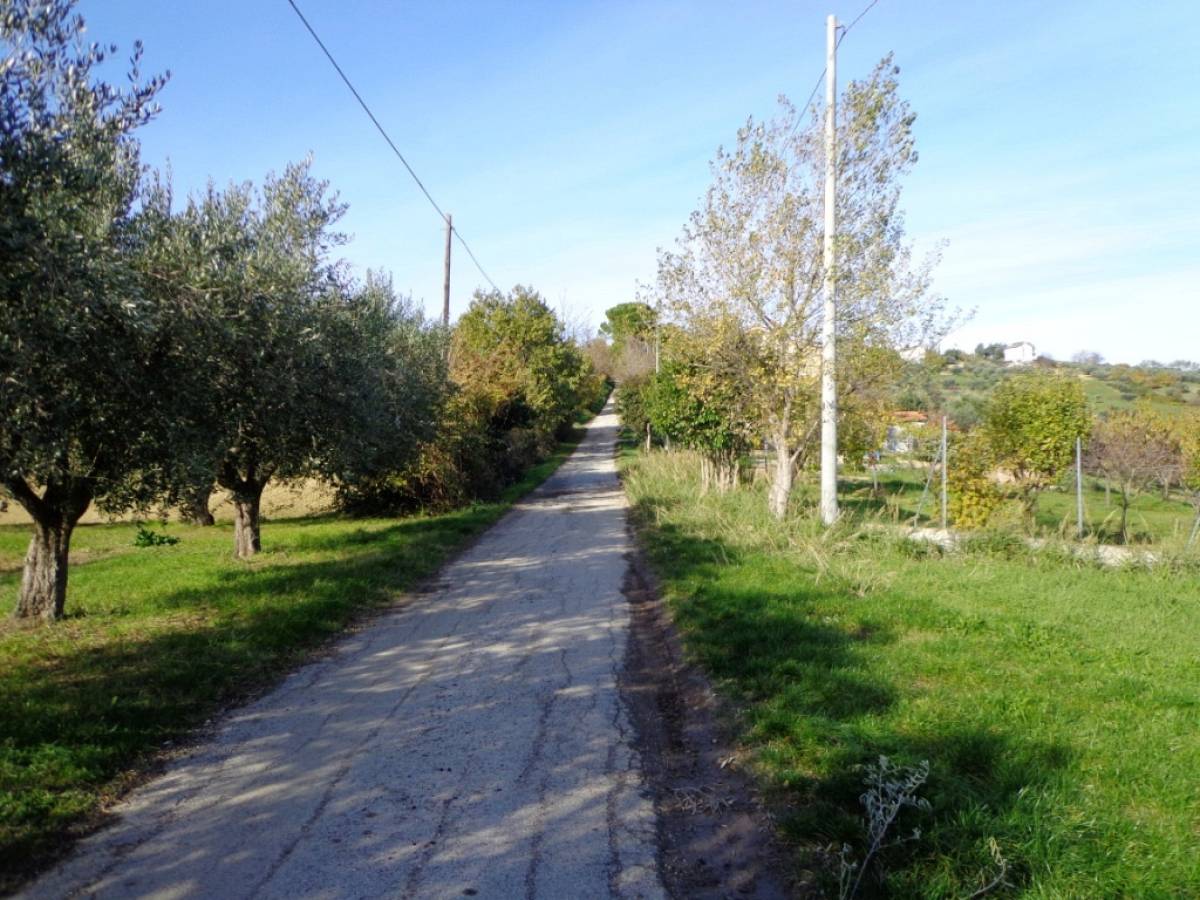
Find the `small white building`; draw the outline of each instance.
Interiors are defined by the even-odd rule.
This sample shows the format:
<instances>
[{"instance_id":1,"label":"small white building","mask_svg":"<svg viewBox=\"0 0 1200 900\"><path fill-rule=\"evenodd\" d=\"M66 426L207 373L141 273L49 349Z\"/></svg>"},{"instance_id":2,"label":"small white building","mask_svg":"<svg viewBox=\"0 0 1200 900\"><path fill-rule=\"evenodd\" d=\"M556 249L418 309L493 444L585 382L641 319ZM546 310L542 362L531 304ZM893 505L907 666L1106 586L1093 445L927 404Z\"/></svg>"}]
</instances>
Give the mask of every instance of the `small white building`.
<instances>
[{"instance_id":1,"label":"small white building","mask_svg":"<svg viewBox=\"0 0 1200 900\"><path fill-rule=\"evenodd\" d=\"M1010 366L1027 365L1034 362L1037 356L1035 346L1029 342L1017 342L1004 347L1004 358L1005 364Z\"/></svg>"}]
</instances>

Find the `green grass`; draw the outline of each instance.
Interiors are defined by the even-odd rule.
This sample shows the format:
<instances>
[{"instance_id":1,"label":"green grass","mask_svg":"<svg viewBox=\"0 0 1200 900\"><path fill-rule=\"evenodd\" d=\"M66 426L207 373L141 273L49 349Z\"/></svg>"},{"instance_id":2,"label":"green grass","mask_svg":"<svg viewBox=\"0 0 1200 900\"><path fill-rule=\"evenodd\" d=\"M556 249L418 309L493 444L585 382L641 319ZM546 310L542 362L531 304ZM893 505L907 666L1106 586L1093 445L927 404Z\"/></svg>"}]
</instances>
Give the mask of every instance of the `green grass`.
<instances>
[{"instance_id":1,"label":"green grass","mask_svg":"<svg viewBox=\"0 0 1200 900\"><path fill-rule=\"evenodd\" d=\"M869 475L851 474L840 478L839 491L843 505L859 515L877 516L887 521L908 523L920 511L919 524L937 526L940 515L940 483L936 476L922 507L920 502L928 471L898 466L880 469L877 492L873 491ZM1131 543L1176 545L1186 542L1196 516L1195 508L1176 494L1165 500L1158 491L1152 490L1138 495L1131 504L1129 519ZM1085 533L1103 543L1119 543L1120 497L1114 492L1106 495L1102 480L1086 476L1084 489ZM1044 490L1037 496L1036 527L1042 533L1075 536L1076 513L1073 475L1065 487ZM817 493L815 485L805 482L798 485L798 496L802 503L815 505Z\"/></svg>"},{"instance_id":2,"label":"green grass","mask_svg":"<svg viewBox=\"0 0 1200 900\"><path fill-rule=\"evenodd\" d=\"M622 460L636 523L692 655L711 673L740 711L737 728L756 772L782 807L782 832L795 844L797 868L821 867L816 849L848 842L862 855L861 769L882 754L906 764L929 760L932 773L922 793L933 804L931 812L906 811L899 831L920 827L924 836L887 852L878 894L899 897L966 897L997 871L986 846L994 838L1009 863L1012 888L997 895L1046 898L1200 896L1200 566L1182 563L1137 570L1102 570L1053 552L1034 555L1019 542L981 539L977 549L948 556L873 529L846 527L824 535L800 517L781 525L768 520L760 485L726 496L699 497L689 457L657 453Z\"/></svg>"},{"instance_id":3,"label":"green grass","mask_svg":"<svg viewBox=\"0 0 1200 900\"><path fill-rule=\"evenodd\" d=\"M440 515L358 521L332 517L267 522L263 528L264 552L249 563L233 560L231 527L167 526L168 533L182 539L178 545L134 549L135 524L80 526L74 538L66 620L48 627L0 620L0 894L56 855L75 836L93 826L104 805L136 780L167 742L177 742L224 707L258 693L365 611L384 607L502 515L513 501L548 477L569 454L581 433L550 459L533 469L498 501ZM15 601L28 528L0 527L0 593Z\"/></svg>"}]
</instances>

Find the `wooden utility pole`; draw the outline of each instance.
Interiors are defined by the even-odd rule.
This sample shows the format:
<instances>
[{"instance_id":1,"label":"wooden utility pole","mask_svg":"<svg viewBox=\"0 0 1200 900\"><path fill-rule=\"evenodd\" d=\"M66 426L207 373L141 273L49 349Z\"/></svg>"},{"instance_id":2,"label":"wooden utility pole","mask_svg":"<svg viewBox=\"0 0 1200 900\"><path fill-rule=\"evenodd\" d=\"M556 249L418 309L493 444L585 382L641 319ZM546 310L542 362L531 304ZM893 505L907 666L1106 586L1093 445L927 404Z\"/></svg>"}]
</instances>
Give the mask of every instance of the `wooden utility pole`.
<instances>
[{"instance_id":1,"label":"wooden utility pole","mask_svg":"<svg viewBox=\"0 0 1200 900\"><path fill-rule=\"evenodd\" d=\"M448 327L450 320L450 294L451 260L452 238L453 234L452 215L446 214L446 230L444 267L443 325Z\"/></svg>"},{"instance_id":2,"label":"wooden utility pole","mask_svg":"<svg viewBox=\"0 0 1200 900\"><path fill-rule=\"evenodd\" d=\"M824 306L822 328L821 402L820 510L823 523L831 526L838 518L837 479L837 427L836 364L836 283L835 279L836 185L836 41L837 21L833 14L827 17L827 55L826 78L824 221L823 288Z\"/></svg>"}]
</instances>

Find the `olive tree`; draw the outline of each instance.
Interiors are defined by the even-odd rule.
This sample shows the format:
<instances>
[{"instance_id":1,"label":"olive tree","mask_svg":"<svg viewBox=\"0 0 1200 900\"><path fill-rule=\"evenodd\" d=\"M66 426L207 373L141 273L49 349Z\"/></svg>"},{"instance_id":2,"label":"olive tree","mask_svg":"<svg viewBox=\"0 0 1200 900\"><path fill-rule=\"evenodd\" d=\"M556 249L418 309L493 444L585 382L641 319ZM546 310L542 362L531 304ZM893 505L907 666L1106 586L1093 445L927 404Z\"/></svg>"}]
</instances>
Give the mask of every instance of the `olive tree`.
<instances>
[{"instance_id":1,"label":"olive tree","mask_svg":"<svg viewBox=\"0 0 1200 900\"><path fill-rule=\"evenodd\" d=\"M0 242L0 486L32 516L33 528L16 613L23 617L59 618L64 613L70 540L76 523L92 502L114 511L142 503L159 493L171 464L172 418L161 413L171 394L164 380L171 344L161 342L164 312L144 291L135 264L137 236L135 202L141 173L134 131L158 111L154 99L165 79L140 80L140 45L135 45L126 88L100 81L95 71L116 48L83 42L83 24L69 0L0 0L0 210L4 240Z\"/></svg>"},{"instance_id":2,"label":"olive tree","mask_svg":"<svg viewBox=\"0 0 1200 900\"><path fill-rule=\"evenodd\" d=\"M305 162L268 176L258 191L248 183L208 189L172 213L169 189L158 190L159 217L167 223L154 264L159 284L195 315L191 341L193 376L178 386L180 417L199 423L208 436L207 475L229 493L235 510L234 554L249 558L261 549L260 507L263 491L270 481L317 477L333 482L352 480L382 465L382 460L400 461L431 431L441 371L413 365L400 323L411 316L398 301L388 282L374 275L360 289L351 285L331 252L343 239L333 228L345 209Z\"/></svg>"},{"instance_id":3,"label":"olive tree","mask_svg":"<svg viewBox=\"0 0 1200 900\"><path fill-rule=\"evenodd\" d=\"M428 322L409 298L396 295L390 276L368 271L365 283L352 291L325 338L330 368L336 370L337 391L323 391L316 400L323 406L323 428L313 436L329 458L324 473L333 480L343 508L366 509L386 479L410 466L435 438L450 392L446 354L448 334L440 325Z\"/></svg>"},{"instance_id":4,"label":"olive tree","mask_svg":"<svg viewBox=\"0 0 1200 900\"><path fill-rule=\"evenodd\" d=\"M780 115L766 122L749 121L739 132L733 150L720 150L712 166L713 180L699 209L692 214L674 250L660 252L655 295L682 329L702 335L710 322L733 322L745 335L742 366L750 374L759 435L771 446L775 459L769 505L774 516L786 514L796 463L816 435L823 283L823 203L824 157L821 124L816 112L806 118L783 100ZM866 79L848 84L840 103L837 169L838 220L836 281L839 302L836 332L844 349L915 346L942 325L944 303L928 293L930 263L914 264L905 238L903 216L899 208L900 180L916 160L912 131L914 116L898 95L897 71L889 56ZM839 369L851 361L851 354L843 350Z\"/></svg>"}]
</instances>

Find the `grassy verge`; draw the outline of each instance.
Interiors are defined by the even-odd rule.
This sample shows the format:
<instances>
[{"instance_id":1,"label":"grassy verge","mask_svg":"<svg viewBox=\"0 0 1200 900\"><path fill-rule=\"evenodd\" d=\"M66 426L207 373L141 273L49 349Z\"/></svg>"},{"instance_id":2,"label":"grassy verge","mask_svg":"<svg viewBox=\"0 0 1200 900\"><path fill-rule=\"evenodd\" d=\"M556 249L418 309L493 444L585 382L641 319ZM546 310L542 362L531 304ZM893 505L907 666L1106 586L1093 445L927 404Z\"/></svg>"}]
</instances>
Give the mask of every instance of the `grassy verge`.
<instances>
[{"instance_id":1,"label":"grassy verge","mask_svg":"<svg viewBox=\"0 0 1200 900\"><path fill-rule=\"evenodd\" d=\"M67 620L50 627L0 620L0 894L58 853L72 837L90 828L103 806L122 792L168 742L178 741L222 708L259 692L365 611L385 606L499 518L515 500L542 482L566 459L583 434L579 429L574 439L508 489L500 500L441 515L359 520L330 517L267 522L263 530L265 552L248 564L231 559L231 527L168 526L168 533L181 539L177 545L134 549L134 524L81 526L74 541ZM18 526L0 527L0 596L15 598L28 529Z\"/></svg>"},{"instance_id":2,"label":"grassy verge","mask_svg":"<svg viewBox=\"0 0 1200 900\"><path fill-rule=\"evenodd\" d=\"M885 852L872 892L895 897L966 897L997 873L988 842L995 839L1010 868L1004 897L1176 897L1200 894L1200 569L1185 564L1108 572L1053 553L1032 556L1019 541L979 541L975 549L953 556L852 525L823 535L804 519L777 524L767 519L761 490L753 487L725 496L698 497L694 463L683 455L625 456L622 466L640 533L691 652L742 710L738 728L756 771L785 810L781 827L797 848L797 866L820 868L819 848L849 843L860 859L864 850L861 768L883 755L909 765L928 759L932 771L922 791L932 810L906 810L895 829L897 837L919 826L923 837Z\"/></svg>"},{"instance_id":3,"label":"grassy verge","mask_svg":"<svg viewBox=\"0 0 1200 900\"><path fill-rule=\"evenodd\" d=\"M869 475L855 474L840 478L839 493L843 505L859 516L876 516L886 521L908 522L920 511L920 524L936 525L940 516L940 486L936 475L922 506L921 500L928 471L898 466L879 475L878 490L873 490ZM1132 543L1178 546L1186 542L1196 515L1195 509L1176 494L1165 500L1158 491L1147 491L1135 497L1130 507L1129 522ZM1103 543L1119 543L1120 497L1114 492L1106 493L1102 481L1087 476L1084 487L1085 527L1087 535ZM1036 524L1039 532L1075 536L1076 510L1073 483L1068 489L1050 489L1040 492L1037 499ZM816 505L818 493L815 484L803 483L798 486L798 498L802 505ZM1022 527L1015 509L1011 509L1010 525L1015 528Z\"/></svg>"}]
</instances>

